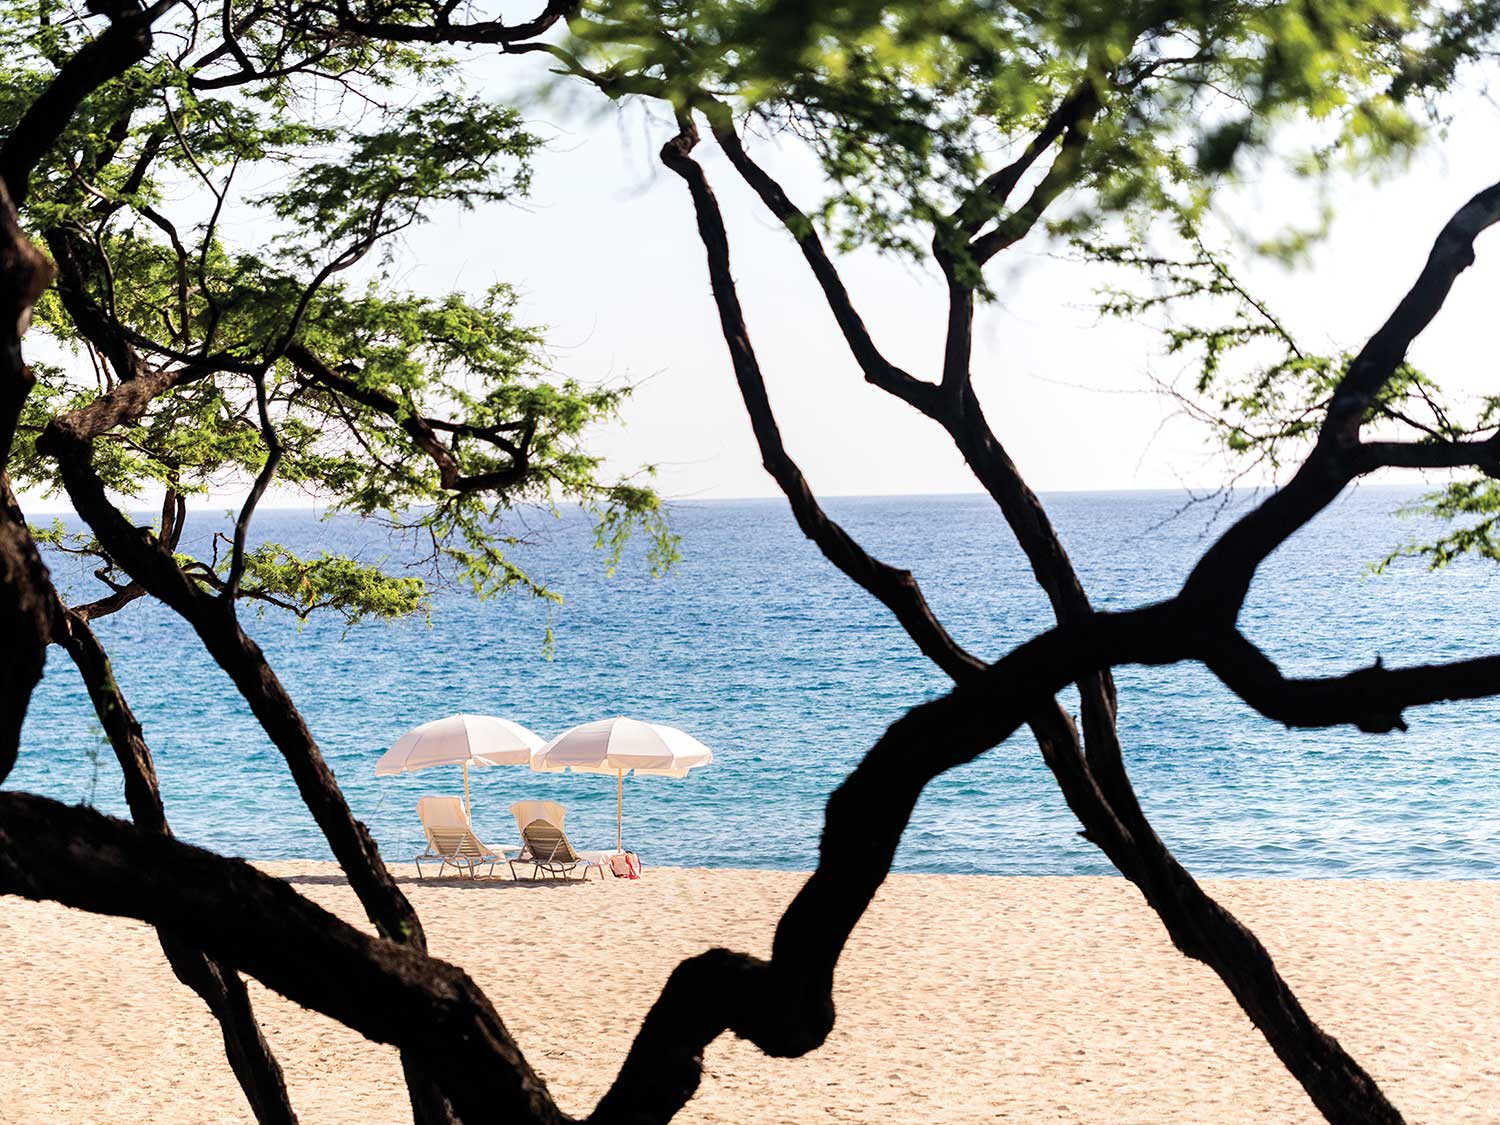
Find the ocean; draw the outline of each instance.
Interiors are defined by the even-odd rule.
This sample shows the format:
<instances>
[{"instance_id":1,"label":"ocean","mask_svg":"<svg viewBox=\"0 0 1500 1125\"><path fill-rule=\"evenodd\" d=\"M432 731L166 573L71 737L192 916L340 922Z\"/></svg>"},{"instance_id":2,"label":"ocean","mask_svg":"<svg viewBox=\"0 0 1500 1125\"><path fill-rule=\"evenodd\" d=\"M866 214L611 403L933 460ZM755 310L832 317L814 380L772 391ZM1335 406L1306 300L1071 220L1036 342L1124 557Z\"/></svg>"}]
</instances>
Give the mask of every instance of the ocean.
<instances>
[{"instance_id":1,"label":"ocean","mask_svg":"<svg viewBox=\"0 0 1500 1125\"><path fill-rule=\"evenodd\" d=\"M350 803L392 861L409 860L423 845L414 805L421 794L462 792L457 768L376 779L374 762L410 726L461 710L508 717L548 737L576 723L617 713L680 726L714 748L714 764L683 779L626 778L625 838L647 865L808 869L814 864L826 797L891 722L947 685L883 608L823 560L778 499L673 504L684 560L664 579L650 577L638 548L608 577L581 516L533 513L517 561L566 597L556 611L520 594L483 602L458 589L436 588L430 617L346 628L331 617L300 624L277 612L241 611L312 728ZM1131 776L1158 831L1189 869L1204 877L1500 878L1500 701L1483 701L1409 711L1409 732L1374 737L1347 729L1290 732L1254 713L1199 666L1118 669L1121 733ZM1413 559L1375 576L1366 567L1423 528L1392 513L1413 490L1369 486L1348 494L1264 565L1241 618L1246 632L1291 674L1338 674L1382 657L1391 664L1457 659L1492 652L1500 579L1494 564L1466 560L1435 574ZM250 859L331 858L282 761L223 674L176 615L145 599L96 626L156 757L169 819L183 840ZM827 509L881 559L913 570L948 629L972 651L993 659L1051 623L1048 607L995 508L982 496L828 499ZM1113 868L1084 840L1026 732L931 783L903 839L896 870L1015 875L1109 874ZM1121 608L1172 594L1202 550L1249 498L1190 506L1176 492L1057 494L1044 498L1097 607ZM54 646L27 720L19 764L5 785L125 815L118 770L67 655ZM495 845L517 836L507 805L521 798L551 798L568 806L568 834L581 849L614 845L614 779L497 767L470 772L478 833ZM402 563L409 550L374 523L284 509L259 514L255 536L308 551L341 550ZM77 596L95 584L70 558L52 557L61 583ZM183 548L191 550L218 520L193 513ZM552 659L543 652L549 616L557 639Z\"/></svg>"}]
</instances>

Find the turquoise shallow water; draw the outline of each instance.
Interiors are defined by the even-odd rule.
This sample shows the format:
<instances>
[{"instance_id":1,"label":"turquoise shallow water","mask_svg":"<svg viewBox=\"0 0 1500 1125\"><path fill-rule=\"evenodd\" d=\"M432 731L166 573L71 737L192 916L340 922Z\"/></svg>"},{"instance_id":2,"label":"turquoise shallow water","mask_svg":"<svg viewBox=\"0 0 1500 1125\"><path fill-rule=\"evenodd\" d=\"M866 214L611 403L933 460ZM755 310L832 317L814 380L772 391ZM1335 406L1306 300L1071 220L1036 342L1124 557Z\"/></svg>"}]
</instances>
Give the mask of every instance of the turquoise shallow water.
<instances>
[{"instance_id":1,"label":"turquoise shallow water","mask_svg":"<svg viewBox=\"0 0 1500 1125\"><path fill-rule=\"evenodd\" d=\"M674 510L686 560L664 581L629 560L607 579L581 520L534 519L541 533L522 561L568 597L555 619L556 659L541 656L546 609L517 597L482 604L457 591L439 592L431 620L361 626L346 635L338 621L250 620L249 626L298 701L353 806L391 858L407 859L420 848L416 797L461 788L457 770L376 780L373 762L405 728L460 709L512 717L545 734L616 712L682 726L716 749L715 765L684 780L626 779L626 841L650 863L807 869L814 861L825 797L891 720L945 686L886 612L823 561L778 500L678 504ZM1122 730L1130 769L1157 829L1191 868L1204 876L1500 878L1500 702L1452 705L1411 712L1409 733L1375 737L1348 730L1288 732L1254 714L1199 667L1119 670ZM1340 673L1382 654L1391 663L1454 659L1493 650L1500 570L1469 562L1435 575L1412 562L1382 577L1363 577L1363 566L1420 529L1390 515L1406 492L1369 488L1346 497L1265 565L1243 615L1248 633L1292 674ZM98 627L156 755L172 824L186 840L253 859L329 857L284 768L228 681L168 610L142 601ZM833 499L828 508L883 559L912 569L952 632L975 651L993 658L1048 624L1047 607L993 507L981 496ZM1073 822L1033 744L1020 736L930 786L903 841L898 870L1011 874L1100 874L1111 870ZM1183 498L1172 493L1058 494L1047 502L1097 605L1118 608L1171 593L1212 534L1206 507L1167 521ZM98 735L82 684L63 653L54 648L25 729L21 761L6 785L77 802L89 794ZM568 831L581 848L613 844L614 796L611 779L496 768L473 773L475 822L493 843L515 835L504 808L524 796L558 799L569 807ZM262 513L258 534L306 549L341 547L371 557L401 553L374 525L289 511ZM103 810L123 815L118 770L104 749L94 799Z\"/></svg>"}]
</instances>

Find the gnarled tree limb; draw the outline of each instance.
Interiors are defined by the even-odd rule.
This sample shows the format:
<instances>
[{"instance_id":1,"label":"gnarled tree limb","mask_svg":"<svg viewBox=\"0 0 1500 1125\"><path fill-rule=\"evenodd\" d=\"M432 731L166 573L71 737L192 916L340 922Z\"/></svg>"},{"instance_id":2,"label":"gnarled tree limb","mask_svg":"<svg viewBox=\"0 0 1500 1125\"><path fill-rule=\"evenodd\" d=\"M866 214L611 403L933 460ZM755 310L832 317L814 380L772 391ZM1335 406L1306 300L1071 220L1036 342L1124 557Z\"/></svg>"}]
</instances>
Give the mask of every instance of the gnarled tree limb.
<instances>
[{"instance_id":1,"label":"gnarled tree limb","mask_svg":"<svg viewBox=\"0 0 1500 1125\"><path fill-rule=\"evenodd\" d=\"M1473 196L1443 227L1416 282L1352 362L1334 393L1315 447L1288 484L1231 526L1201 557L1184 585L1181 597L1224 624L1235 622L1259 565L1287 539L1322 511L1357 475L1374 467L1361 450L1359 431L1376 398L1404 360L1408 347L1440 311L1456 279L1474 262L1474 243L1479 234L1500 221L1500 182ZM1490 464L1493 456L1487 453L1475 463Z\"/></svg>"},{"instance_id":2,"label":"gnarled tree limb","mask_svg":"<svg viewBox=\"0 0 1500 1125\"><path fill-rule=\"evenodd\" d=\"M1261 943L1200 889L1149 827L1125 772L1114 723L1114 692L1106 667L1080 683L1092 737L1085 771L1055 771L1086 832L1140 888L1163 919L1179 949L1213 966L1324 1113L1344 1115L1357 1106L1358 1119L1399 1120L1399 1115L1357 1063L1311 1021L1277 973ZM692 193L725 337L768 471L778 480L807 532L844 571L871 589L849 562L850 548L809 522L817 505L782 447L734 289L723 225L705 177L688 155L697 138L689 118L680 115L681 133L663 149L663 160L687 182ZM955 358L952 339L945 367L958 363L963 377L944 381L959 392L962 410L940 412L951 433L961 429L978 458L967 454L1000 500L1064 624L1093 612L1043 511L980 416L967 373L969 337L965 330ZM749 160L722 112L716 114L716 131L732 162L795 235L867 372L874 363L877 382L892 383L812 229L771 178ZM1301 710L1305 688L1326 706L1329 684L1300 684L1282 679L1268 660L1252 661L1243 651L1232 661L1224 655L1244 638L1224 634L1224 650L1207 652L1210 667L1240 681L1257 706L1310 720L1314 713ZM1363 729L1387 730L1400 723L1399 708L1385 713L1373 708L1357 721ZM1493 447L1472 443L1473 448L1447 453L1448 462L1493 460ZM1355 676L1343 685L1355 696L1370 698ZM918 620L925 629L935 623L923 603ZM1401 457L1405 451L1376 450L1375 459ZM1439 682L1450 670L1433 674Z\"/></svg>"},{"instance_id":3,"label":"gnarled tree limb","mask_svg":"<svg viewBox=\"0 0 1500 1125\"><path fill-rule=\"evenodd\" d=\"M32 691L42 677L46 650L52 627L52 603L47 594L50 584L45 566L28 531L5 472L0 467L0 632L6 639L0 646L0 782L4 781L14 767L18 755L21 731Z\"/></svg>"},{"instance_id":4,"label":"gnarled tree limb","mask_svg":"<svg viewBox=\"0 0 1500 1125\"><path fill-rule=\"evenodd\" d=\"M335 371L303 344L294 341L286 348L286 357L309 383L321 386L392 418L438 469L440 486L445 490L464 493L503 489L523 480L529 468L526 422L486 428L424 417L394 398ZM485 441L498 447L511 458L511 463L502 469L480 474L463 474L459 460L438 435L439 430L455 435ZM523 429L520 441L512 441L504 432L518 427Z\"/></svg>"},{"instance_id":5,"label":"gnarled tree limb","mask_svg":"<svg viewBox=\"0 0 1500 1125\"><path fill-rule=\"evenodd\" d=\"M416 947L367 935L302 897L289 885L239 860L222 857L163 836L148 834L86 808L70 807L31 794L0 793L0 892L47 899L92 912L140 919L172 932L300 1004L335 1018L375 1041L394 1044L437 1079L463 1118L473 1122L501 1120L545 1125L563 1120L486 998L462 970L420 952Z\"/></svg>"},{"instance_id":6,"label":"gnarled tree limb","mask_svg":"<svg viewBox=\"0 0 1500 1125\"><path fill-rule=\"evenodd\" d=\"M1312 1021L1278 973L1267 951L1247 929L1202 891L1150 828L1126 777L1114 728L1113 688L1105 666L1080 679L1086 706L1094 708L1096 738L1108 738L1111 750L1079 760L1076 736L1066 718L1033 724L1042 749L1085 833L1134 881L1160 916L1180 949L1215 968L1276 1051L1321 1107L1358 1108L1361 1120L1399 1121L1399 1116L1362 1068ZM662 161L686 181L692 196L726 343L767 469L785 491L804 530L835 564L889 605L926 653L960 682L973 674L973 668L945 663L948 653L929 644L934 629L947 636L919 595L916 604L892 599L869 571L869 557L844 534L830 532L804 480L783 449L738 300L730 267L727 237L716 201L702 169L689 155L698 138L690 118L679 118L680 133L663 148ZM1063 577L1076 596L1058 605L1059 621L1085 620L1092 611L1069 564ZM747 966L734 979L764 975L765 969ZM658 1020L677 1024L681 1019L654 1012ZM1098 769L1100 757L1112 762L1114 768ZM1029 493L1016 474L1011 486ZM1050 711L1061 710L1049 694ZM663 1043L652 1040L651 1050L661 1050ZM1062 554L1054 535L1051 546ZM702 983L683 985L686 992ZM676 1010L669 1002L661 1012Z\"/></svg>"},{"instance_id":7,"label":"gnarled tree limb","mask_svg":"<svg viewBox=\"0 0 1500 1125\"><path fill-rule=\"evenodd\" d=\"M21 343L34 304L52 277L52 267L21 230L4 178L0 176L0 633L6 640L0 647L0 783L9 775L17 759L21 729L32 691L41 678L53 619L49 578L13 493L6 468L21 411L35 381L23 358Z\"/></svg>"},{"instance_id":8,"label":"gnarled tree limb","mask_svg":"<svg viewBox=\"0 0 1500 1125\"><path fill-rule=\"evenodd\" d=\"M348 0L337 0L340 23L345 30L363 36L393 42L494 44L506 50L514 50L517 45L536 38L575 12L579 6L576 0L549 0L537 16L519 23L507 24L497 19L454 24L449 17L454 5L433 3L434 22L430 24L412 23L366 18L356 15Z\"/></svg>"},{"instance_id":9,"label":"gnarled tree limb","mask_svg":"<svg viewBox=\"0 0 1500 1125\"><path fill-rule=\"evenodd\" d=\"M12 205L19 210L28 196L31 173L66 128L84 98L146 57L152 46L151 24L178 0L159 0L144 8L135 0L124 0L107 28L64 63L45 90L34 100L0 146L0 181L8 188Z\"/></svg>"}]
</instances>

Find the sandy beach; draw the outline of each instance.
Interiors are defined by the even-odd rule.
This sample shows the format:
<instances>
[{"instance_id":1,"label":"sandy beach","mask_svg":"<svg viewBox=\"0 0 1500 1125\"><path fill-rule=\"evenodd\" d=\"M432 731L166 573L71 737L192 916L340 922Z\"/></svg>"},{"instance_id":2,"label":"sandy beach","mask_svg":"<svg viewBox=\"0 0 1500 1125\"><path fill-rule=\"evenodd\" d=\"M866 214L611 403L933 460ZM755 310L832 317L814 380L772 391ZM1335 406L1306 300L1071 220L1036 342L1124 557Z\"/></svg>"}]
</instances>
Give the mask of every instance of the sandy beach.
<instances>
[{"instance_id":1,"label":"sandy beach","mask_svg":"<svg viewBox=\"0 0 1500 1125\"><path fill-rule=\"evenodd\" d=\"M804 1060L769 1060L746 1043L723 1037L708 1050L705 1085L678 1120L699 1125L897 1121L1140 1122L1302 1122L1320 1119L1210 972L1174 953L1153 916L1123 880L907 875L890 878L860 926L839 968L837 1028L824 1048ZM605 1089L645 1011L676 961L716 943L764 954L778 913L800 884L800 875L759 871L648 869L646 879L557 888L457 880L406 882L436 954L463 965L482 985L565 1110L584 1113ZM1317 1020L1351 1047L1413 1122L1500 1122L1500 948L1500 883L1235 881L1211 884L1214 892L1258 931ZM152 1122L174 1125L250 1121L204 1006L175 981L147 927L6 897L0 900L0 1122L10 1125ZM287 1074L294 1105L307 1123L409 1122L395 1052L253 986L259 1013ZM350 920L362 920L353 897L331 864L282 863L265 867Z\"/></svg>"}]
</instances>

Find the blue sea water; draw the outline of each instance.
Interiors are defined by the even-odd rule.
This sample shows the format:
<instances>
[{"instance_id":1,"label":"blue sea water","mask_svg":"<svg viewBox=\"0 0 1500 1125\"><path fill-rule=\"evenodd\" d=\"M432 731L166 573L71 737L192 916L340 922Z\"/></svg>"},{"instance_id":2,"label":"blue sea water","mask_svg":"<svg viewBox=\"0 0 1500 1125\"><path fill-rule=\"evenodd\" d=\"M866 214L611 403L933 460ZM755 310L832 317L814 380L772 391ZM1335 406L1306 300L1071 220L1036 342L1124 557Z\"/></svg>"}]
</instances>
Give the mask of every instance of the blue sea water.
<instances>
[{"instance_id":1,"label":"blue sea water","mask_svg":"<svg viewBox=\"0 0 1500 1125\"><path fill-rule=\"evenodd\" d=\"M828 794L892 720L946 686L884 609L827 564L799 532L781 500L676 503L684 560L666 579L652 579L636 553L608 578L581 517L541 518L519 561L567 597L555 616L556 658L543 657L547 607L519 596L482 603L457 590L439 589L428 620L358 626L247 614L249 627L298 702L352 805L391 859L408 860L422 845L413 805L420 794L460 791L457 769L377 780L374 761L408 727L459 710L513 717L547 736L583 720L619 713L682 726L715 749L715 764L682 780L626 779L626 842L650 864L810 869ZM1119 670L1121 732L1131 773L1160 834L1201 876L1500 878L1500 701L1447 705L1409 712L1410 732L1376 737L1350 730L1288 731L1256 715L1199 666ZM1391 514L1409 492L1368 487L1346 496L1265 564L1242 616L1247 633L1291 674L1339 674L1382 655L1389 664L1449 660L1493 651L1500 570L1469 561L1435 574L1416 561L1370 577L1364 567L1422 529ZM280 759L222 673L168 609L144 600L97 626L158 761L169 818L183 839L255 859L329 857ZM828 509L879 557L913 570L950 631L975 652L994 658L1049 624L1049 612L1003 522L985 497L830 499ZM1112 870L1078 829L1025 732L930 785L903 840L897 870L997 874L1103 874ZM1055 494L1046 501L1097 606L1114 609L1169 595L1242 499L1214 521L1208 505L1175 517L1180 493ZM82 684L62 650L52 649L25 728L20 763L6 784L125 815L118 770L101 740ZM547 797L569 806L568 831L580 848L612 846L615 809L612 779L499 767L472 772L476 826L493 843L515 836L505 807L518 798ZM271 510L258 517L257 535L309 551L336 549L399 560L405 550L374 523ZM52 560L75 594L91 582L64 558Z\"/></svg>"}]
</instances>

